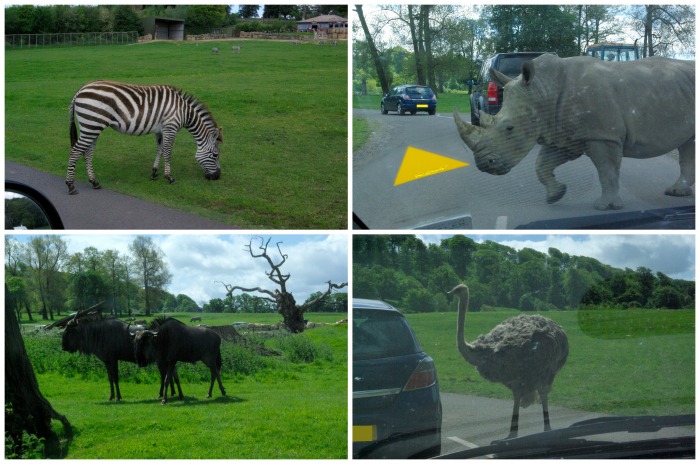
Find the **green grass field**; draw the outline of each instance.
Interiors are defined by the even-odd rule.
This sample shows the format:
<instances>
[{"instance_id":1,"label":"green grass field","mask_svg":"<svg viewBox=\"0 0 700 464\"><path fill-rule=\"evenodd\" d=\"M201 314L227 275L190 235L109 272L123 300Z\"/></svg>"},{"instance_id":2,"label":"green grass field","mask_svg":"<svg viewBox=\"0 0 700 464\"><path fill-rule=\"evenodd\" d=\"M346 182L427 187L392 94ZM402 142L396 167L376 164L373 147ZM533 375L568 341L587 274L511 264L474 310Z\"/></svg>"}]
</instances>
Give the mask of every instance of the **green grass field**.
<instances>
[{"instance_id":1,"label":"green grass field","mask_svg":"<svg viewBox=\"0 0 700 464\"><path fill-rule=\"evenodd\" d=\"M173 400L164 407L157 398L159 377L154 367L139 369L135 364L120 362L120 386L123 398L121 402L108 402L109 386L104 365L94 357L67 353L61 350L60 331L32 332L27 325L23 337L43 394L57 411L67 417L74 430L74 438L64 451L65 457L77 459L109 458L114 459L138 458L181 459L201 458L216 459L345 459L347 455L348 396L347 391L347 323L314 328L297 335L281 334L274 336L250 335L251 346L243 347L227 342L222 343L223 381L228 396L222 397L216 385L211 399L205 399L209 383L208 369L200 362L194 365L178 363L185 401ZM278 322L279 315L217 315L213 318L204 317L210 325L224 324L234 320L267 323ZM336 322L347 314L308 314L309 321ZM257 346L278 352L281 356L260 355ZM53 427L62 434L60 424L54 420ZM187 321L190 315L180 314L179 319Z\"/></svg>"},{"instance_id":2,"label":"green grass field","mask_svg":"<svg viewBox=\"0 0 700 464\"><path fill-rule=\"evenodd\" d=\"M541 313L560 323L568 335L570 350L568 361L556 377L549 404L600 413L630 415L691 413L695 412L695 315L693 311L628 310L624 311L570 311ZM480 377L475 368L464 361L456 349L456 317L456 313L413 314L407 315L425 351L435 359L441 391L513 400L510 391L502 385L489 382ZM467 313L465 340L472 341L480 334L485 333L508 317L518 314L517 311L499 310L495 312Z\"/></svg>"},{"instance_id":3,"label":"green grass field","mask_svg":"<svg viewBox=\"0 0 700 464\"><path fill-rule=\"evenodd\" d=\"M347 47L308 45L293 47L286 42L267 41L163 42L118 46L7 50L5 54L5 154L8 159L65 177L70 146L68 131L68 107L75 92L85 83L99 78L135 83L171 84L186 91L207 104L218 124L223 128L224 142L221 146L221 181L206 181L201 168L194 158L195 144L190 134L183 129L175 140L172 169L176 184L170 185L162 178L151 182L150 175L155 153L154 136L130 137L108 129L98 139L94 160L96 177L103 187L243 228L296 229L345 229L347 225ZM78 162L75 180L86 181L87 177L83 161ZM243 46L241 54L229 52L232 44ZM216 56L209 51L216 46L222 51Z\"/></svg>"}]
</instances>

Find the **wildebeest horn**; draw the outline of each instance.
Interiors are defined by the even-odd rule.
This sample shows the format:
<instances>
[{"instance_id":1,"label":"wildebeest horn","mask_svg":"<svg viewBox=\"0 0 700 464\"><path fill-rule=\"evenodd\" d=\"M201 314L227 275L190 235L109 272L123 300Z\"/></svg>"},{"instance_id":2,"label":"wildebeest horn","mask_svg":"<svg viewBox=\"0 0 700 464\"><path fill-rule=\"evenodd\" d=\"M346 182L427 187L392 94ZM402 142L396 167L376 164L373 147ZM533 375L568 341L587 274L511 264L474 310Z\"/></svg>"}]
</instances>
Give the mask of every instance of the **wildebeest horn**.
<instances>
[{"instance_id":1,"label":"wildebeest horn","mask_svg":"<svg viewBox=\"0 0 700 464\"><path fill-rule=\"evenodd\" d=\"M453 116L460 136L465 143L474 151L475 151L481 135L481 128L467 123L462 119L456 107L453 111Z\"/></svg>"}]
</instances>

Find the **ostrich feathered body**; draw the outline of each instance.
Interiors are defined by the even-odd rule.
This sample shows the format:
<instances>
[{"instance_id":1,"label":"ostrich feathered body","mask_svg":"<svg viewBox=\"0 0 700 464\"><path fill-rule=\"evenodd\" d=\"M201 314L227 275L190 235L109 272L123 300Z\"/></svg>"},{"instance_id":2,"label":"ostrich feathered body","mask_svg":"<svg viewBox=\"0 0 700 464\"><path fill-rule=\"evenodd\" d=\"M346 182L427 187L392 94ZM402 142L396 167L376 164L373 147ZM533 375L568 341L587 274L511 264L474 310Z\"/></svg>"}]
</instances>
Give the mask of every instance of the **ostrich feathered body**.
<instances>
[{"instance_id":1,"label":"ostrich feathered body","mask_svg":"<svg viewBox=\"0 0 700 464\"><path fill-rule=\"evenodd\" d=\"M567 337L561 326L552 320L539 315L528 315L522 314L506 320L487 333L479 336L472 344L476 361L475 365L479 373L487 380L504 384L512 390L519 389L522 393L521 406L526 407L534 401L535 393L542 389L549 393L555 376L567 360L569 349Z\"/></svg>"}]
</instances>

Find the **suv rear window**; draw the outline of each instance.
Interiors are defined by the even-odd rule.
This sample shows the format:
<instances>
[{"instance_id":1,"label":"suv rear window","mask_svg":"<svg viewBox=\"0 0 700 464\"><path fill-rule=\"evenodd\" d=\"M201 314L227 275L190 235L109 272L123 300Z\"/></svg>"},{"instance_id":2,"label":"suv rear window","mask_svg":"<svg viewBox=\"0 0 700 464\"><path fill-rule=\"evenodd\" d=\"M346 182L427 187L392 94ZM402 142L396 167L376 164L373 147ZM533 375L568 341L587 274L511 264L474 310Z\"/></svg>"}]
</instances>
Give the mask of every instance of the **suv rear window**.
<instances>
[{"instance_id":1,"label":"suv rear window","mask_svg":"<svg viewBox=\"0 0 700 464\"><path fill-rule=\"evenodd\" d=\"M369 311L353 308L353 360L361 360L394 357L414 354L422 351L420 346L407 320L398 313L382 311Z\"/></svg>"},{"instance_id":2,"label":"suv rear window","mask_svg":"<svg viewBox=\"0 0 700 464\"><path fill-rule=\"evenodd\" d=\"M499 65L499 71L507 76L515 78L520 74L522 69L522 65L525 61L529 61L533 59L533 56L528 55L526 56L521 56L505 57L501 58Z\"/></svg>"}]
</instances>

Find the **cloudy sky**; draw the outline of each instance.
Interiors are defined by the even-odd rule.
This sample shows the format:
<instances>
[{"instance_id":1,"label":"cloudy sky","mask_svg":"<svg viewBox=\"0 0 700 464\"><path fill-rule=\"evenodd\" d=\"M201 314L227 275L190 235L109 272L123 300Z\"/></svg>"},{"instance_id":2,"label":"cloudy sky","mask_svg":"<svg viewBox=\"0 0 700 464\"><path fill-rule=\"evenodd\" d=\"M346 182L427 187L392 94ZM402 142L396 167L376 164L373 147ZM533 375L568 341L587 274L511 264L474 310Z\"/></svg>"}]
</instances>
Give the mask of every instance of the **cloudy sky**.
<instances>
[{"instance_id":1,"label":"cloudy sky","mask_svg":"<svg viewBox=\"0 0 700 464\"><path fill-rule=\"evenodd\" d=\"M546 235L465 235L480 243L486 240L491 240L516 249L531 248L544 253L551 247L572 255L593 257L603 263L622 269L626 268L635 269L641 266L647 267L654 272L661 272L673 278L695 281L695 235L654 235L645 233L640 235L620 235L616 234L588 235L568 234ZM418 235L425 243L439 243L441 239L450 236Z\"/></svg>"},{"instance_id":2,"label":"cloudy sky","mask_svg":"<svg viewBox=\"0 0 700 464\"><path fill-rule=\"evenodd\" d=\"M246 246L252 241L254 252L259 253L260 240L251 234L219 234L199 233L186 234L149 235L165 255L165 259L173 278L167 290L174 295L182 293L191 297L200 305L214 298L225 298L225 288L216 281L246 287L261 287L272 291L278 287L264 274L271 270L265 258L252 258ZM291 274L286 288L293 293L296 300L301 304L311 293L327 290L327 281L331 280L336 284L348 282L348 239L346 234L312 235L308 234L266 235L265 239L272 237L268 247L268 254L276 264L281 259L276 244L280 242L281 251L289 256L280 271ZM68 243L70 253L82 252L86 247L92 246L100 250L114 249L125 255L130 255L128 248L137 234L71 234L62 236Z\"/></svg>"}]
</instances>

